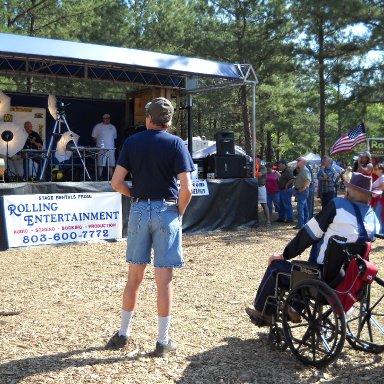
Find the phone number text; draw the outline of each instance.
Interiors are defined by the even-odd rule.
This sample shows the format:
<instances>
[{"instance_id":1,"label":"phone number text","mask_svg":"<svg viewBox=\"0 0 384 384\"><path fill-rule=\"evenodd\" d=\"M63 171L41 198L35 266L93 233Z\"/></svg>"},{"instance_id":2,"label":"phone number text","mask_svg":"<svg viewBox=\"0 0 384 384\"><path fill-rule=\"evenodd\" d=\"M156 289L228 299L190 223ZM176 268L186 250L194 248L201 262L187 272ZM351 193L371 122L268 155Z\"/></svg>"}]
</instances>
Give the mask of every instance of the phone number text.
<instances>
[{"instance_id":1,"label":"phone number text","mask_svg":"<svg viewBox=\"0 0 384 384\"><path fill-rule=\"evenodd\" d=\"M93 231L83 231L78 233L76 232L70 232L56 233L52 235L43 234L27 236L23 236L23 244L36 243L42 243L53 240L57 242L62 241L76 241L77 239L81 239L85 240L90 239L104 238L108 238L109 234L109 230L97 230Z\"/></svg>"}]
</instances>

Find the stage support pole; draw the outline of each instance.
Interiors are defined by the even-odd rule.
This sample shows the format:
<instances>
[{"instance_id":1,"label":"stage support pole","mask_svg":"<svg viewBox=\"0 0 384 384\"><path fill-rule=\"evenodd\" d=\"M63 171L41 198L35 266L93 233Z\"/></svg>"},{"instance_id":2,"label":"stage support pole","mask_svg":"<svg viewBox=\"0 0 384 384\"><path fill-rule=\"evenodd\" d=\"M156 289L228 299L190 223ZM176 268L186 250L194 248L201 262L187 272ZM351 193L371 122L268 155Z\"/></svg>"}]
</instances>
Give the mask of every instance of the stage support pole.
<instances>
[{"instance_id":1,"label":"stage support pole","mask_svg":"<svg viewBox=\"0 0 384 384\"><path fill-rule=\"evenodd\" d=\"M188 150L192 157L193 147L193 141L192 122L192 95L190 94L188 94L188 101L187 99L188 105Z\"/></svg>"},{"instance_id":2,"label":"stage support pole","mask_svg":"<svg viewBox=\"0 0 384 384\"><path fill-rule=\"evenodd\" d=\"M256 83L255 81L252 85L252 152L253 164L255 165L256 163ZM253 168L253 177L255 177L255 167L254 165Z\"/></svg>"}]
</instances>

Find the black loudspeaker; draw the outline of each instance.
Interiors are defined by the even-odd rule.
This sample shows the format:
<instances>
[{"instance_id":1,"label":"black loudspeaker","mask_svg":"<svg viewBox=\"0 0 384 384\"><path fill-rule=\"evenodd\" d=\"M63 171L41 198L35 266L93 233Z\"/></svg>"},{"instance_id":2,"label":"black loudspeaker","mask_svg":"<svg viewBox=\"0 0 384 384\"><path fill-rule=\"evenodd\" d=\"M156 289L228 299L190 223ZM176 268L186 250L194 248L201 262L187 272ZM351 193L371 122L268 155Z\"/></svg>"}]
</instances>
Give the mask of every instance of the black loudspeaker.
<instances>
[{"instance_id":1,"label":"black loudspeaker","mask_svg":"<svg viewBox=\"0 0 384 384\"><path fill-rule=\"evenodd\" d=\"M239 155L231 155L227 156L215 156L215 174L216 178L243 178L248 177L248 171L247 160L245 156Z\"/></svg>"},{"instance_id":2,"label":"black loudspeaker","mask_svg":"<svg viewBox=\"0 0 384 384\"><path fill-rule=\"evenodd\" d=\"M234 155L235 153L235 148L234 133L232 132L217 132L215 136L216 138L216 152L217 156Z\"/></svg>"}]
</instances>

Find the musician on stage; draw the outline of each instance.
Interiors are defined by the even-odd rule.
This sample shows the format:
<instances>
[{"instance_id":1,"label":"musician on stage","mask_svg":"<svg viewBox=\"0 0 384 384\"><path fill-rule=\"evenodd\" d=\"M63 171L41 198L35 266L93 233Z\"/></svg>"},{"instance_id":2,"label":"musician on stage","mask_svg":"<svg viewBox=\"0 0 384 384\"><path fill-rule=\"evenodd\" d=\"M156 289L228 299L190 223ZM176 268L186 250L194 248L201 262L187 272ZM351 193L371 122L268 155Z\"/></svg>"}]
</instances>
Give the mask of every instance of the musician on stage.
<instances>
[{"instance_id":1,"label":"musician on stage","mask_svg":"<svg viewBox=\"0 0 384 384\"><path fill-rule=\"evenodd\" d=\"M43 146L43 142L39 134L35 131L33 131L32 123L28 121L27 120L24 124L24 128L28 134L28 137L25 144L23 149L28 149L41 150Z\"/></svg>"},{"instance_id":2,"label":"musician on stage","mask_svg":"<svg viewBox=\"0 0 384 384\"><path fill-rule=\"evenodd\" d=\"M43 142L41 136L37 132L32 129L33 127L31 121L26 121L24 124L24 128L28 134L28 137L25 144L23 149L38 150L43 150ZM24 174L24 179L27 179L28 176L37 177L40 175L42 156L32 156L28 155L24 160L23 164ZM37 166L37 170L34 164L32 167L32 172L30 172L30 165L28 160L32 160Z\"/></svg>"}]
</instances>

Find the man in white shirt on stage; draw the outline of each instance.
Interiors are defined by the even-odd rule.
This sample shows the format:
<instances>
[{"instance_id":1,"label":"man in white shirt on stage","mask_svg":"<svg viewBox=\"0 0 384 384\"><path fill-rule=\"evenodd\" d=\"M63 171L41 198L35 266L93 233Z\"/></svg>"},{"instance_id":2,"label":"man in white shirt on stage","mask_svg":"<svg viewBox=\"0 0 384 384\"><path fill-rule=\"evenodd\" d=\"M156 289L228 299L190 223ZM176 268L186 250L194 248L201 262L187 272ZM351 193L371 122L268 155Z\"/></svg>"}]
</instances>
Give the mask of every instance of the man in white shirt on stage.
<instances>
[{"instance_id":1,"label":"man in white shirt on stage","mask_svg":"<svg viewBox=\"0 0 384 384\"><path fill-rule=\"evenodd\" d=\"M109 165L109 175L108 179L112 175L115 164L115 141L117 138L117 131L115 126L110 123L110 114L104 114L102 122L95 125L92 132L92 137L95 141L98 148L105 148L110 149L105 151L99 151L98 158L98 179L101 180L103 179L103 169Z\"/></svg>"}]
</instances>

